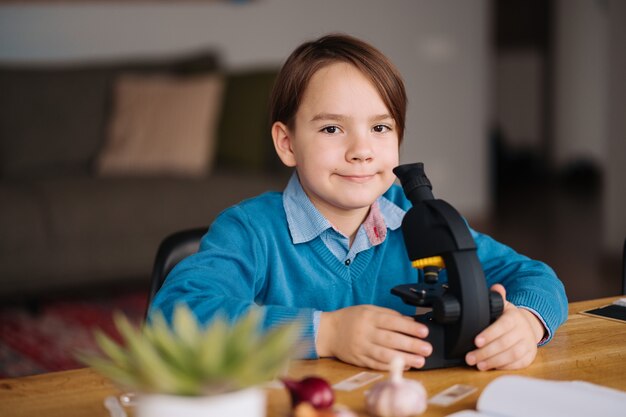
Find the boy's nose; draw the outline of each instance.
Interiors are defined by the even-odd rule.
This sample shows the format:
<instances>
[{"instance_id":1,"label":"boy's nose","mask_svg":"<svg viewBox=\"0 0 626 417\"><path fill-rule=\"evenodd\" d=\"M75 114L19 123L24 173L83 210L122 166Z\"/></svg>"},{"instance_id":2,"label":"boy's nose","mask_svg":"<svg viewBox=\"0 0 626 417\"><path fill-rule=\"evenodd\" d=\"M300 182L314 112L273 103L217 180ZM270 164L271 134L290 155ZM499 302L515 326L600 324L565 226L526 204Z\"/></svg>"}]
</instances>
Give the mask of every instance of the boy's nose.
<instances>
[{"instance_id":1,"label":"boy's nose","mask_svg":"<svg viewBox=\"0 0 626 417\"><path fill-rule=\"evenodd\" d=\"M346 155L346 159L351 162L366 162L372 160L374 155L371 145L367 139L364 135L354 135L347 150Z\"/></svg>"}]
</instances>

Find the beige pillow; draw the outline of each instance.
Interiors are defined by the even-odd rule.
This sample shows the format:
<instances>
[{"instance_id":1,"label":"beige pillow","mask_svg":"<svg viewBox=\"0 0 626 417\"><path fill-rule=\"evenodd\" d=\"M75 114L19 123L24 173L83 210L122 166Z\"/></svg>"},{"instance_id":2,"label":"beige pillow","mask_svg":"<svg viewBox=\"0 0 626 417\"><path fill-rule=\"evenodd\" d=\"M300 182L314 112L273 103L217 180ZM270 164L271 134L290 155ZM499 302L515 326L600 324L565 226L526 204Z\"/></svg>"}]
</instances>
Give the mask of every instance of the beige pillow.
<instances>
[{"instance_id":1,"label":"beige pillow","mask_svg":"<svg viewBox=\"0 0 626 417\"><path fill-rule=\"evenodd\" d=\"M221 76L211 75L181 78L161 75L157 76L124 75L117 79L114 88L114 106L104 146L96 161L96 170L99 175L106 176L137 175L163 175L193 177L203 176L210 170L214 158L218 117L221 110L223 83Z\"/></svg>"}]
</instances>

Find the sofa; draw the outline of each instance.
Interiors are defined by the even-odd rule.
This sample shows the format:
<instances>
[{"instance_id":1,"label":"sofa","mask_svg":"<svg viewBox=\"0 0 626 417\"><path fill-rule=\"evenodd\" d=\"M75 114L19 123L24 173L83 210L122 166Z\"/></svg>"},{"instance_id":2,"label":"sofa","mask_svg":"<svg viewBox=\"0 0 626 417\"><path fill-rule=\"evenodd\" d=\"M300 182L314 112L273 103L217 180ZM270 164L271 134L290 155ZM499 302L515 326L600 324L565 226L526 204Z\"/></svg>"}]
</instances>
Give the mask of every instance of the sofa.
<instances>
[{"instance_id":1,"label":"sofa","mask_svg":"<svg viewBox=\"0 0 626 417\"><path fill-rule=\"evenodd\" d=\"M264 68L233 72L222 69L217 54L211 51L201 51L178 56L83 62L0 64L0 299L38 297L80 289L112 288L121 285L149 286L149 278L157 247L164 237L178 230L207 225L225 208L241 200L269 190L282 190L289 174L274 155L267 119L267 102L277 68Z\"/></svg>"}]
</instances>

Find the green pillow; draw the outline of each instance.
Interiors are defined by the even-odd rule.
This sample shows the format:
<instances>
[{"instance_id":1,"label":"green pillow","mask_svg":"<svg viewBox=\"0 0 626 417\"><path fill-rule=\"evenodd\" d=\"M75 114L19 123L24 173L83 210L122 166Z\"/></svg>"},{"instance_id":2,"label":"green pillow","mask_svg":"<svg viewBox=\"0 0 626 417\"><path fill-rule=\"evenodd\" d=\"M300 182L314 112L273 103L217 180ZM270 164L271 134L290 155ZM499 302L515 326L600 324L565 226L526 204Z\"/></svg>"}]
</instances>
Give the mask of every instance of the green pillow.
<instances>
[{"instance_id":1,"label":"green pillow","mask_svg":"<svg viewBox=\"0 0 626 417\"><path fill-rule=\"evenodd\" d=\"M226 80L226 87L218 136L217 162L220 166L232 169L248 171L273 171L276 167L278 158L275 154L272 141L269 123L269 112L268 105L272 87L278 70L274 69L262 69L228 74Z\"/></svg>"}]
</instances>

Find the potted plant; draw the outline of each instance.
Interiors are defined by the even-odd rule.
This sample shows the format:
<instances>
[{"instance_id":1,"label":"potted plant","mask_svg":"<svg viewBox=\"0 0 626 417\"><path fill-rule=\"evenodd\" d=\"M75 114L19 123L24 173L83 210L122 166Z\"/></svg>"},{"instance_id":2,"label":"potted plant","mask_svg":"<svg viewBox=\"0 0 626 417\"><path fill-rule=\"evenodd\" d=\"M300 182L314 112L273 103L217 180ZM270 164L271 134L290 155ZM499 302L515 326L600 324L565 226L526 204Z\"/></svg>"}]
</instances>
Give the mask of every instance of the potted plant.
<instances>
[{"instance_id":1,"label":"potted plant","mask_svg":"<svg viewBox=\"0 0 626 417\"><path fill-rule=\"evenodd\" d=\"M258 384L272 379L284 368L292 353L298 337L297 323L286 324L263 333L260 329L261 312L253 309L233 325L223 318L217 318L205 327L201 326L187 306L180 305L174 310L171 327L160 312L152 316L152 320L139 329L132 326L124 316L118 313L114 317L115 324L123 340L123 344L119 344L101 331L96 331L96 341L102 352L98 353L83 353L78 355L80 360L116 383L123 389L137 392L136 415L140 417L153 417L177 415L210 417L215 416L265 416L265 394Z\"/></svg>"}]
</instances>

